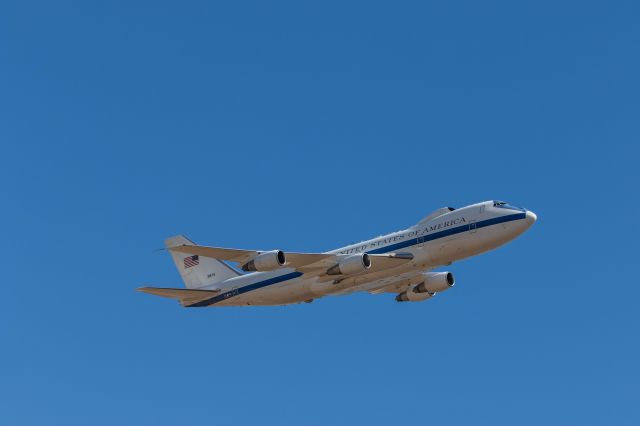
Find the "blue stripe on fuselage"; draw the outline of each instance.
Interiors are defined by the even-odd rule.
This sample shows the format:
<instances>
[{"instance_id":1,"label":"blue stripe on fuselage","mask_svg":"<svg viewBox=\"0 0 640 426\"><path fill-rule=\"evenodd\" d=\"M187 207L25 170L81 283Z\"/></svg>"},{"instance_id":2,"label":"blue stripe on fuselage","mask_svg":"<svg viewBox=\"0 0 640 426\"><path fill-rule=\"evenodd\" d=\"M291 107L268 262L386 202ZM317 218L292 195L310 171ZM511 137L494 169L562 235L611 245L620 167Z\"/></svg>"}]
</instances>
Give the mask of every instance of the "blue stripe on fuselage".
<instances>
[{"instance_id":1,"label":"blue stripe on fuselage","mask_svg":"<svg viewBox=\"0 0 640 426\"><path fill-rule=\"evenodd\" d=\"M437 232L394 244L367 252L370 254L379 254L393 251L418 244L418 239L422 239L422 242L427 242L453 235L470 230L470 224L468 224ZM501 223L522 219L526 217L525 213L497 217L478 222L476 222L476 229Z\"/></svg>"},{"instance_id":2,"label":"blue stripe on fuselage","mask_svg":"<svg viewBox=\"0 0 640 426\"><path fill-rule=\"evenodd\" d=\"M217 296L186 306L189 307L202 307L209 306L232 297L285 281L297 278L303 275L301 272L292 272L279 276L275 277L226 292ZM470 223L464 225L430 234L393 244L366 252L370 254L379 254L391 252L418 244L418 240L421 239L421 243L431 241L464 232L470 231ZM526 218L526 213L520 213L511 215L502 216L476 222L476 229L490 226L498 224Z\"/></svg>"},{"instance_id":3,"label":"blue stripe on fuselage","mask_svg":"<svg viewBox=\"0 0 640 426\"><path fill-rule=\"evenodd\" d=\"M208 306L229 298L235 296L281 282L296 278L303 275L301 272L293 272L284 275L278 276L262 281L232 290L209 299L204 300L188 306L186 307L199 307Z\"/></svg>"}]
</instances>

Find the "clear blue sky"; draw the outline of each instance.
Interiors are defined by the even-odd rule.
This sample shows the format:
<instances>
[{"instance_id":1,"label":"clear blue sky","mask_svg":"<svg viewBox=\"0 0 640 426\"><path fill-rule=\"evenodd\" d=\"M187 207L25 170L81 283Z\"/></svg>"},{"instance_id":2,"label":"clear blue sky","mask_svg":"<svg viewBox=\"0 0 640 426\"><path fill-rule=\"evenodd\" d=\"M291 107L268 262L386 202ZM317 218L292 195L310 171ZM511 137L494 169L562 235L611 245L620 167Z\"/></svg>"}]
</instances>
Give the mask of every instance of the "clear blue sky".
<instances>
[{"instance_id":1,"label":"clear blue sky","mask_svg":"<svg viewBox=\"0 0 640 426\"><path fill-rule=\"evenodd\" d=\"M242 424L315 425L391 424L486 425L640 425L640 374L638 249L640 106L640 8L637 2L315 2L94 2L8 1L0 5L0 155L2 293L0 315L0 425L111 425ZM355 295L288 307L212 309L183 309L175 302L134 292L139 285L181 286L180 279L167 253L155 252L166 237L180 232L203 244L247 248L322 251L411 225L437 207L499 198L535 211L540 219L527 234L499 250L452 265L458 285L428 302L397 304L391 296Z\"/></svg>"}]
</instances>

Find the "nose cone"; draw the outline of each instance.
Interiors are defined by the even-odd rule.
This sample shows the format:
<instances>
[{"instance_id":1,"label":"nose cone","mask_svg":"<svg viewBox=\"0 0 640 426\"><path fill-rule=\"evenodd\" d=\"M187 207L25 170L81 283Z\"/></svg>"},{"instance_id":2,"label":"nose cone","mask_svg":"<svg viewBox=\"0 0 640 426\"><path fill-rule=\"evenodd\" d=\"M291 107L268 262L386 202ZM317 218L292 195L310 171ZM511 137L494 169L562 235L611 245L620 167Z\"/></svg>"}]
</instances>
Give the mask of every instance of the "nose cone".
<instances>
[{"instance_id":1,"label":"nose cone","mask_svg":"<svg viewBox=\"0 0 640 426\"><path fill-rule=\"evenodd\" d=\"M537 218L536 214L531 211L526 211L526 220L529 226L533 225L533 223L535 223L537 219Z\"/></svg>"}]
</instances>

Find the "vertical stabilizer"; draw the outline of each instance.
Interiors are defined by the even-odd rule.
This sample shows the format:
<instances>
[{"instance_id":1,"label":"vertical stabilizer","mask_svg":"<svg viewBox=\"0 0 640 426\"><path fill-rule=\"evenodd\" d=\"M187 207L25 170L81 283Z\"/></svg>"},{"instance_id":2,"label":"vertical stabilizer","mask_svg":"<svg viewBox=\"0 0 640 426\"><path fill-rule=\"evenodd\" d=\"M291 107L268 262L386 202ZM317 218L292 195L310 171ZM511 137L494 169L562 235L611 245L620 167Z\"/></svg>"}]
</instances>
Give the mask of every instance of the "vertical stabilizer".
<instances>
[{"instance_id":1,"label":"vertical stabilizer","mask_svg":"<svg viewBox=\"0 0 640 426\"><path fill-rule=\"evenodd\" d=\"M165 239L165 245L170 253L185 284L186 288L191 289L196 289L211 285L240 275L240 274L218 259L176 252L172 251L170 248L187 244L194 245L194 243L182 235Z\"/></svg>"}]
</instances>

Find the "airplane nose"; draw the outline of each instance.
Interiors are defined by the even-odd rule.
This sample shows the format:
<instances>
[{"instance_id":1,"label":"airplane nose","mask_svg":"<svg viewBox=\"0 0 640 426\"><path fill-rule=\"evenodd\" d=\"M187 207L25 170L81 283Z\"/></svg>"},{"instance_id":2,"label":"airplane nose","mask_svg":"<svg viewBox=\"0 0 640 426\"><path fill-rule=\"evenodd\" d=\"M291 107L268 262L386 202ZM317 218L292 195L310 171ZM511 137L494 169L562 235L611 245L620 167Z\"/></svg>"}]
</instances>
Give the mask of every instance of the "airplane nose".
<instances>
[{"instance_id":1,"label":"airplane nose","mask_svg":"<svg viewBox=\"0 0 640 426\"><path fill-rule=\"evenodd\" d=\"M536 222L537 218L536 214L531 211L526 210L526 221L531 225Z\"/></svg>"}]
</instances>

